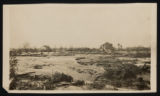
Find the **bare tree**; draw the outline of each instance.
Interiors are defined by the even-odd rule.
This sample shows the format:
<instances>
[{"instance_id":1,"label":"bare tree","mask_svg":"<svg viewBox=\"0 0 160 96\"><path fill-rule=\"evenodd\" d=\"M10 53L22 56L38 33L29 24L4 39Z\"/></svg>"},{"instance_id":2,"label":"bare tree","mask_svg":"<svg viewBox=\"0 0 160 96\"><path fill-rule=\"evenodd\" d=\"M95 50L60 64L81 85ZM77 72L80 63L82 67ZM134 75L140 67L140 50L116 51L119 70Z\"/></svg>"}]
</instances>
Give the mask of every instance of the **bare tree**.
<instances>
[{"instance_id":1,"label":"bare tree","mask_svg":"<svg viewBox=\"0 0 160 96\"><path fill-rule=\"evenodd\" d=\"M118 45L118 50L122 50L123 49L122 44L118 44L120 43L116 44Z\"/></svg>"}]
</instances>

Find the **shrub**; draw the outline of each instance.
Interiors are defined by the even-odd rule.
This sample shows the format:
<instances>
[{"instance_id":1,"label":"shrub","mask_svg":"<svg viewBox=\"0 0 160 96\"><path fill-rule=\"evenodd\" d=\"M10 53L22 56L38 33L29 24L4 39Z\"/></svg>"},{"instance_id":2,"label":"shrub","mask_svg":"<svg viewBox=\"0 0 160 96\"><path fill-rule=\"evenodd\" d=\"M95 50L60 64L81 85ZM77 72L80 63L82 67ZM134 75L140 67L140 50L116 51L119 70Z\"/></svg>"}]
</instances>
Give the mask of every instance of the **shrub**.
<instances>
[{"instance_id":1,"label":"shrub","mask_svg":"<svg viewBox=\"0 0 160 96\"><path fill-rule=\"evenodd\" d=\"M17 68L17 64L18 60L17 60L15 55L10 55L10 61L9 59L10 67L10 75L11 83L9 85L9 89L11 90L16 89L17 81L16 72Z\"/></svg>"},{"instance_id":2,"label":"shrub","mask_svg":"<svg viewBox=\"0 0 160 96\"><path fill-rule=\"evenodd\" d=\"M42 66L40 65L36 65L35 64L34 69L42 69Z\"/></svg>"},{"instance_id":3,"label":"shrub","mask_svg":"<svg viewBox=\"0 0 160 96\"><path fill-rule=\"evenodd\" d=\"M93 82L90 86L91 88L96 89L103 89L105 87L105 83L101 82Z\"/></svg>"},{"instance_id":4,"label":"shrub","mask_svg":"<svg viewBox=\"0 0 160 96\"><path fill-rule=\"evenodd\" d=\"M13 79L9 85L9 89L12 90L16 89L17 85L17 80L15 79L17 78Z\"/></svg>"},{"instance_id":5,"label":"shrub","mask_svg":"<svg viewBox=\"0 0 160 96\"><path fill-rule=\"evenodd\" d=\"M77 57L76 60L85 59L85 57Z\"/></svg>"},{"instance_id":6,"label":"shrub","mask_svg":"<svg viewBox=\"0 0 160 96\"><path fill-rule=\"evenodd\" d=\"M150 65L144 65L146 66L142 65L144 66L139 66L140 70L141 68L141 73L150 73Z\"/></svg>"},{"instance_id":7,"label":"shrub","mask_svg":"<svg viewBox=\"0 0 160 96\"><path fill-rule=\"evenodd\" d=\"M144 53L137 53L133 56L136 57L142 58L146 57L150 57L152 55L148 52Z\"/></svg>"},{"instance_id":8,"label":"shrub","mask_svg":"<svg viewBox=\"0 0 160 96\"><path fill-rule=\"evenodd\" d=\"M62 81L71 82L73 81L73 77L69 75L63 74L65 73L61 73L55 72L57 73L53 74L52 79L53 83L57 83Z\"/></svg>"},{"instance_id":9,"label":"shrub","mask_svg":"<svg viewBox=\"0 0 160 96\"><path fill-rule=\"evenodd\" d=\"M106 64L105 68L104 66L105 71L103 75L103 77L107 80L105 81L109 81L108 85L109 84L110 84L116 87L132 87L134 82L137 78L138 73L140 72L140 68L139 68L136 66L132 64L120 64L122 63L117 64L113 63L115 64Z\"/></svg>"},{"instance_id":10,"label":"shrub","mask_svg":"<svg viewBox=\"0 0 160 96\"><path fill-rule=\"evenodd\" d=\"M105 71L106 70L103 75L104 75L105 78L112 80L124 80L131 79L135 79L137 74L138 74L139 70L140 69L136 66L131 64L109 64L109 65L105 67Z\"/></svg>"},{"instance_id":11,"label":"shrub","mask_svg":"<svg viewBox=\"0 0 160 96\"><path fill-rule=\"evenodd\" d=\"M52 90L56 88L54 84L51 82L53 81L47 80L48 81L44 83L45 89L48 90Z\"/></svg>"},{"instance_id":12,"label":"shrub","mask_svg":"<svg viewBox=\"0 0 160 96\"><path fill-rule=\"evenodd\" d=\"M77 81L72 84L76 86L81 86L85 84L84 80L77 80Z\"/></svg>"},{"instance_id":13,"label":"shrub","mask_svg":"<svg viewBox=\"0 0 160 96\"><path fill-rule=\"evenodd\" d=\"M138 90L150 89L149 86L148 87L146 81L144 81L142 77L139 77L137 80L136 86Z\"/></svg>"}]
</instances>

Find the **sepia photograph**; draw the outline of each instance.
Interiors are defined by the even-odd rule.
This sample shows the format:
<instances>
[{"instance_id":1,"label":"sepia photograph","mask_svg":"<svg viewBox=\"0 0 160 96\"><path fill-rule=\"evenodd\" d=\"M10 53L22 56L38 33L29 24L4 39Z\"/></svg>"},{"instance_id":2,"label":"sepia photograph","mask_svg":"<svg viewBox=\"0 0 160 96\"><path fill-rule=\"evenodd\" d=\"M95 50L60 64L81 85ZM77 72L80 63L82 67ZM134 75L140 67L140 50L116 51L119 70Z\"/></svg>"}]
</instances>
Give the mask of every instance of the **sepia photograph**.
<instances>
[{"instance_id":1,"label":"sepia photograph","mask_svg":"<svg viewBox=\"0 0 160 96\"><path fill-rule=\"evenodd\" d=\"M121 4L23 4L3 5L3 87L10 93L129 93L156 92L157 86L156 76L157 62L157 26L157 3L123 3Z\"/></svg>"}]
</instances>

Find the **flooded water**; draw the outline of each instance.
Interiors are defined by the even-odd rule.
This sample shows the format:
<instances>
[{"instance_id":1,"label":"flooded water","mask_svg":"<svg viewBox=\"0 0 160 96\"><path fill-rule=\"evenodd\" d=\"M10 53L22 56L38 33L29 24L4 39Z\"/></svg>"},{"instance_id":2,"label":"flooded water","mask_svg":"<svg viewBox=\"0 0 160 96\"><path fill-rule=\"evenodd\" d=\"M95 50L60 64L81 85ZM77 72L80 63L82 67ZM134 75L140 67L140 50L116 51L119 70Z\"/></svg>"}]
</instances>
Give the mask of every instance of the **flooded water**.
<instances>
[{"instance_id":1,"label":"flooded water","mask_svg":"<svg viewBox=\"0 0 160 96\"><path fill-rule=\"evenodd\" d=\"M102 67L98 67L94 65L89 65L87 66L78 64L76 60L74 59L77 57L73 56L53 56L49 57L18 57L18 73L20 74L30 72L35 72L36 75L51 75L55 73L55 72L59 72L64 73L70 75L75 79L73 80L80 80L91 81L95 79L96 74L100 74L104 72L104 69ZM40 66L42 66L42 68L36 69L33 67L37 65ZM93 75L88 72L92 71L96 73Z\"/></svg>"}]
</instances>

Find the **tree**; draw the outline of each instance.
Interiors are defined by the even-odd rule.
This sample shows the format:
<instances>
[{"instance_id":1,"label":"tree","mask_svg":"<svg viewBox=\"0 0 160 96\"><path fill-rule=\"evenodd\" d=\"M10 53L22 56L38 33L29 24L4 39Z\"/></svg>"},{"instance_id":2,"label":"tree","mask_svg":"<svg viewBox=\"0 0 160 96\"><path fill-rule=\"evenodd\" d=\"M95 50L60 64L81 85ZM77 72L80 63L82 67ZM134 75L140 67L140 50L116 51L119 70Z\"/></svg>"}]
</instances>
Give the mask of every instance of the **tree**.
<instances>
[{"instance_id":1,"label":"tree","mask_svg":"<svg viewBox=\"0 0 160 96\"><path fill-rule=\"evenodd\" d=\"M33 52L37 53L39 51L37 50L39 49L35 48L34 47Z\"/></svg>"},{"instance_id":2,"label":"tree","mask_svg":"<svg viewBox=\"0 0 160 96\"><path fill-rule=\"evenodd\" d=\"M48 52L49 53L52 49L51 50L50 46L46 45L42 46L44 47L44 51Z\"/></svg>"},{"instance_id":3,"label":"tree","mask_svg":"<svg viewBox=\"0 0 160 96\"><path fill-rule=\"evenodd\" d=\"M100 50L101 50L108 54L112 54L114 52L114 48L112 44L108 42L105 43L100 46Z\"/></svg>"}]
</instances>

